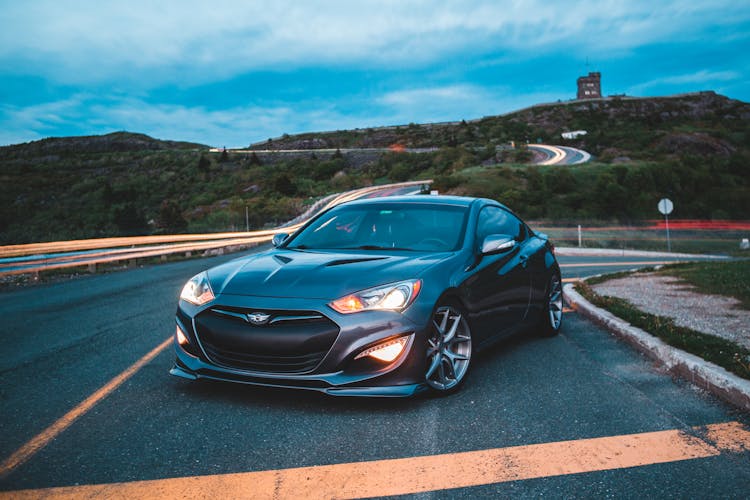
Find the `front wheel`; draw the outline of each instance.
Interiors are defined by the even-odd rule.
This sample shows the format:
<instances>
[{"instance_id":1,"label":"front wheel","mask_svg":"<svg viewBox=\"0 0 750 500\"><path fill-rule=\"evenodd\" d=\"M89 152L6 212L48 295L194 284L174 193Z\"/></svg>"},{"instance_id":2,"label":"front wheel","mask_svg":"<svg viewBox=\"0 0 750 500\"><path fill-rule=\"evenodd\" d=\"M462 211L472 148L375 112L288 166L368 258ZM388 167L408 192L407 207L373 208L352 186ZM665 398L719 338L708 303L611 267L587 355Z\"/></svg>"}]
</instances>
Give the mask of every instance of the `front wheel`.
<instances>
[{"instance_id":1,"label":"front wheel","mask_svg":"<svg viewBox=\"0 0 750 500\"><path fill-rule=\"evenodd\" d=\"M553 336L559 333L562 321L563 309L563 294L561 277L559 271L553 271L549 283L547 295L539 322L539 327L540 333L544 336Z\"/></svg>"},{"instance_id":2,"label":"front wheel","mask_svg":"<svg viewBox=\"0 0 750 500\"><path fill-rule=\"evenodd\" d=\"M426 362L427 366L425 380L429 387L438 393L447 394L456 391L465 378L470 365L472 352L472 340L470 328L461 310L457 306L445 304L437 308L434 314L432 322L432 332L428 340Z\"/></svg>"}]
</instances>

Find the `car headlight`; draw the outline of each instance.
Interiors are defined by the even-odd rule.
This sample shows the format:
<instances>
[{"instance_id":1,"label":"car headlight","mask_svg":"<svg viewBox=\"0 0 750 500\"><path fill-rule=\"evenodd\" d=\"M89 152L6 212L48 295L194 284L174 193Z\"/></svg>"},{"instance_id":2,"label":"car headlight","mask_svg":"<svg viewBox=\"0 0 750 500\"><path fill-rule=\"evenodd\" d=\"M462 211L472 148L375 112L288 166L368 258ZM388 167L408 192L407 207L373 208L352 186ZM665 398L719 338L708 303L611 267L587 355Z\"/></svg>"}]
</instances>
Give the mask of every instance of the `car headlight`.
<instances>
[{"instance_id":1,"label":"car headlight","mask_svg":"<svg viewBox=\"0 0 750 500\"><path fill-rule=\"evenodd\" d=\"M384 310L403 311L415 300L422 286L422 280L409 280L373 288L351 294L331 302L329 306L338 312L344 314L348 314L368 310Z\"/></svg>"},{"instance_id":2,"label":"car headlight","mask_svg":"<svg viewBox=\"0 0 750 500\"><path fill-rule=\"evenodd\" d=\"M213 293L209 282L207 273L205 271L190 279L184 286L180 295L180 299L184 300L198 306L202 305L214 299L215 297Z\"/></svg>"}]
</instances>

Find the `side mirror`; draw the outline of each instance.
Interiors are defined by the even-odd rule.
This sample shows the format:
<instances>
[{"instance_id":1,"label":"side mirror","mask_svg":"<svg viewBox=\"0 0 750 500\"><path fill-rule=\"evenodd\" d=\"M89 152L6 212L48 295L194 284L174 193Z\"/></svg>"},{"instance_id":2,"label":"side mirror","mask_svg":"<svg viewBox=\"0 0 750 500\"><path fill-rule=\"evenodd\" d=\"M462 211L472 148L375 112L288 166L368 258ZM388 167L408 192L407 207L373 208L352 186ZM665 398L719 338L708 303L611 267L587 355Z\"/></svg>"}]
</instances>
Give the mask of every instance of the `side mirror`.
<instances>
[{"instance_id":1,"label":"side mirror","mask_svg":"<svg viewBox=\"0 0 750 500\"><path fill-rule=\"evenodd\" d=\"M504 234L492 234L485 237L481 247L481 254L486 255L498 253L507 251L515 247L516 241L512 236Z\"/></svg>"},{"instance_id":2,"label":"side mirror","mask_svg":"<svg viewBox=\"0 0 750 500\"><path fill-rule=\"evenodd\" d=\"M279 233L274 235L272 239L272 243L274 247L278 247L287 239L289 235L286 233Z\"/></svg>"}]
</instances>

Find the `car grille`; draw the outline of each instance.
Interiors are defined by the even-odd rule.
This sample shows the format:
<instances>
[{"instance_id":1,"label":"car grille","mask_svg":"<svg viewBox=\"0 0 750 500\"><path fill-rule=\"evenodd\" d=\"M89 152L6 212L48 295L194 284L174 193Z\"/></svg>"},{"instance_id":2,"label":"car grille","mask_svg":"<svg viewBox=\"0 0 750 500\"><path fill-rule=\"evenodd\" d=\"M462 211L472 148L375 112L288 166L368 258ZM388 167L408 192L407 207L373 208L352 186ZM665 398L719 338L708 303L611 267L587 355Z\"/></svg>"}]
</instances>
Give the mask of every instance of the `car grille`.
<instances>
[{"instance_id":1,"label":"car grille","mask_svg":"<svg viewBox=\"0 0 750 500\"><path fill-rule=\"evenodd\" d=\"M320 313L312 311L263 310L218 306L202 312L195 319L197 337L209 361L224 367L256 372L287 374L309 373L317 367L330 349L339 334L339 328L335 323ZM251 318L255 319L259 324L251 323Z\"/></svg>"}]
</instances>

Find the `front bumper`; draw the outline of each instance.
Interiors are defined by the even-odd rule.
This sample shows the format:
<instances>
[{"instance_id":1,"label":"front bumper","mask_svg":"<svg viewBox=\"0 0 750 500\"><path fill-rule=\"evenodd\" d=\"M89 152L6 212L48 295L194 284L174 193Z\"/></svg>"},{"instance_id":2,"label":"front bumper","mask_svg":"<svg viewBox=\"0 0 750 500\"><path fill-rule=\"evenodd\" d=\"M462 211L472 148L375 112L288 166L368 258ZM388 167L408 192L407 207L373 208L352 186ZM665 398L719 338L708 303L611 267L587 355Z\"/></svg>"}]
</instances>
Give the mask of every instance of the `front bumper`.
<instances>
[{"instance_id":1,"label":"front bumper","mask_svg":"<svg viewBox=\"0 0 750 500\"><path fill-rule=\"evenodd\" d=\"M425 346L426 325L418 325L402 314L386 311L371 311L346 315L342 315L330 310L325 310L325 316L338 326L339 332L330 348L316 367L303 373L283 373L270 370L255 370L223 365L204 349L200 339L200 321L196 321L196 317L209 308L199 308L180 302L177 317L177 326L186 333L191 345L186 350L175 340L176 362L170 374L191 380L202 379L227 381L262 386L312 390L332 395L347 396L404 397L412 396L426 389L424 381L425 350L416 346ZM408 341L401 355L391 363L379 363L355 361L354 357L363 350L382 341L401 336L408 336ZM277 301L259 298L235 297L222 297L221 306L243 307L250 301L253 309L272 311L280 309ZM316 304L304 303L289 303L286 298L282 309L307 310L321 310ZM210 307L218 307L215 302Z\"/></svg>"},{"instance_id":2,"label":"front bumper","mask_svg":"<svg viewBox=\"0 0 750 500\"><path fill-rule=\"evenodd\" d=\"M242 383L251 385L267 387L297 389L311 390L335 396L386 397L411 397L426 390L427 385L419 383L391 386L331 386L320 380L281 380L273 378L248 375L236 376L229 376L225 373L206 370L199 372L194 372L180 365L178 360L169 373L172 375L190 380L204 379Z\"/></svg>"}]
</instances>

